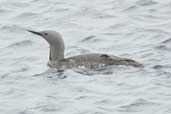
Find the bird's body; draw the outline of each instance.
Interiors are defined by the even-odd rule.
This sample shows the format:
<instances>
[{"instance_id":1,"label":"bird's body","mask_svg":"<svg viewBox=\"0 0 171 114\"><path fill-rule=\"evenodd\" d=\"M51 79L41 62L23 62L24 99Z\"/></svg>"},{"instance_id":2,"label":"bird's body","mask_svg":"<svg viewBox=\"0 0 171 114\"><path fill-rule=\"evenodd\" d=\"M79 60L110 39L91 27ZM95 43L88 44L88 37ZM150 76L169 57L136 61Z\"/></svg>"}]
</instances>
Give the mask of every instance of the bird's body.
<instances>
[{"instance_id":1,"label":"bird's body","mask_svg":"<svg viewBox=\"0 0 171 114\"><path fill-rule=\"evenodd\" d=\"M112 65L122 65L138 67L142 66L143 65L133 60L129 59L121 58L111 55L96 53L89 53L91 54L86 54L74 56L62 59L63 60L57 61L49 61L48 65L51 67L58 68L71 68L75 67L80 68L78 67L92 68L96 68Z\"/></svg>"},{"instance_id":2,"label":"bird's body","mask_svg":"<svg viewBox=\"0 0 171 114\"><path fill-rule=\"evenodd\" d=\"M112 55L96 53L84 54L70 57L66 58L64 56L64 50L65 48L63 40L60 34L54 31L47 31L37 32L29 30L28 31L30 32L41 36L49 43L50 47L49 63L47 64L51 67L56 68L70 68L81 67L92 68L96 68L100 66L117 65L122 65L138 67L142 67L143 65L133 60L124 58L117 57Z\"/></svg>"}]
</instances>

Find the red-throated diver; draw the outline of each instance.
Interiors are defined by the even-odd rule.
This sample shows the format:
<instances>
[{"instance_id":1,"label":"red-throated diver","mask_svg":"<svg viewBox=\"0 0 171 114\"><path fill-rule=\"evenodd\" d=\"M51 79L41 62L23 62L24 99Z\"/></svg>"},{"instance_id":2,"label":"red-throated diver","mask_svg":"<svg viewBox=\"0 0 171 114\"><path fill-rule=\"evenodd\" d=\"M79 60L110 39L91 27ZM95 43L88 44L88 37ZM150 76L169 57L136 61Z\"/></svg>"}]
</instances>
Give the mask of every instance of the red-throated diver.
<instances>
[{"instance_id":1,"label":"red-throated diver","mask_svg":"<svg viewBox=\"0 0 171 114\"><path fill-rule=\"evenodd\" d=\"M143 65L133 60L124 58L120 58L115 56L106 54L94 53L79 55L67 58L64 58L64 51L65 49L64 42L61 36L58 32L50 30L42 31L38 32L30 30L26 30L34 34L38 35L42 37L49 43L50 47L49 63L47 64L51 67L56 68L65 68L82 67L91 68L95 68L100 65L104 66L113 65L122 65L138 67L143 67Z\"/></svg>"}]
</instances>

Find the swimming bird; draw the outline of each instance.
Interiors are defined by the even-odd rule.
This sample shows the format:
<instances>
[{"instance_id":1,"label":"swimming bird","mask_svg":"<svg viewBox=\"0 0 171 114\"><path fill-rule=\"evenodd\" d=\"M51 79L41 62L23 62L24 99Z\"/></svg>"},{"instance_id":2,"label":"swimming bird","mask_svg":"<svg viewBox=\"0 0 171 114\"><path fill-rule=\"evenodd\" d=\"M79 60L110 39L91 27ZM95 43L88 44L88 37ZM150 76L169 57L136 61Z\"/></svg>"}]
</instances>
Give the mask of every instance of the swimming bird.
<instances>
[{"instance_id":1,"label":"swimming bird","mask_svg":"<svg viewBox=\"0 0 171 114\"><path fill-rule=\"evenodd\" d=\"M49 62L48 63L49 67L56 68L76 68L80 67L91 68L96 68L100 66L118 65L123 65L137 67L142 67L144 66L140 63L130 59L117 57L113 55L99 53L95 53L85 54L74 56L66 58L64 57L64 53L65 47L64 42L61 35L58 32L50 30L41 31L39 32L31 30L27 30L27 31L40 36L46 40L50 46Z\"/></svg>"}]
</instances>

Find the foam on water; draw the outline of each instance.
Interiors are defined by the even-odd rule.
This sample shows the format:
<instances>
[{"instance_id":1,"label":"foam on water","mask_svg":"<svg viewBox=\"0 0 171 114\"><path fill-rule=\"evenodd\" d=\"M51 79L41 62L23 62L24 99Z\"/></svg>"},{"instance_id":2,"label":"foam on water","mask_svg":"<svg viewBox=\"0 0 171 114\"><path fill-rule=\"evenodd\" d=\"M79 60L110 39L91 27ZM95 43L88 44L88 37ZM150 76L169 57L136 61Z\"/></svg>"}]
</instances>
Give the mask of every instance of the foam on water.
<instances>
[{"instance_id":1,"label":"foam on water","mask_svg":"<svg viewBox=\"0 0 171 114\"><path fill-rule=\"evenodd\" d=\"M168 0L127 0L88 0L84 1L76 0L65 0L61 1L57 0L30 0L20 1L16 0L10 1L0 0L0 73L0 113L3 114L88 114L109 114L113 113L122 114L171 114L171 66L171 33L170 35L171 27L171 2ZM48 60L49 48L48 44L41 38L31 34L24 30L26 28L28 29L41 30L51 29L60 32L63 36L66 46L65 56L69 56L91 52L96 52L107 53L123 57L134 59L141 62L146 66L142 69L138 69L130 67L120 66L107 67L100 70L80 69L76 69L57 72L57 69L49 69L46 65Z\"/></svg>"}]
</instances>

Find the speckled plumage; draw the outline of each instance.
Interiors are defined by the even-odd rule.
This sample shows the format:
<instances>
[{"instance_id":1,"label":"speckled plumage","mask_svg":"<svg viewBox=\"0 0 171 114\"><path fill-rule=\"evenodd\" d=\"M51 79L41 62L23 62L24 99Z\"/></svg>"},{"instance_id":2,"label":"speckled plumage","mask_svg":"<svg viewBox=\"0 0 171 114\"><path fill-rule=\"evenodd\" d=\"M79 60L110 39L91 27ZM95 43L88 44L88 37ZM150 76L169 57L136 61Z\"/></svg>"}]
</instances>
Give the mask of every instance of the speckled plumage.
<instances>
[{"instance_id":1,"label":"speckled plumage","mask_svg":"<svg viewBox=\"0 0 171 114\"><path fill-rule=\"evenodd\" d=\"M82 67L91 68L95 68L99 66L117 65L122 65L138 67L142 67L143 65L133 60L124 58L120 58L112 55L96 53L84 54L70 57L66 58L64 58L64 52L65 48L63 40L61 36L58 32L52 31L46 30L48 31L34 32L36 31L27 30L30 32L41 36L49 43L50 47L49 63L47 64L51 67L56 68L65 68Z\"/></svg>"}]
</instances>

